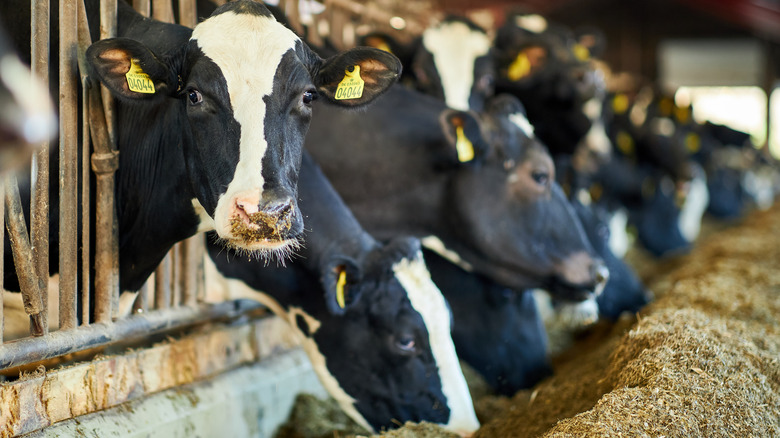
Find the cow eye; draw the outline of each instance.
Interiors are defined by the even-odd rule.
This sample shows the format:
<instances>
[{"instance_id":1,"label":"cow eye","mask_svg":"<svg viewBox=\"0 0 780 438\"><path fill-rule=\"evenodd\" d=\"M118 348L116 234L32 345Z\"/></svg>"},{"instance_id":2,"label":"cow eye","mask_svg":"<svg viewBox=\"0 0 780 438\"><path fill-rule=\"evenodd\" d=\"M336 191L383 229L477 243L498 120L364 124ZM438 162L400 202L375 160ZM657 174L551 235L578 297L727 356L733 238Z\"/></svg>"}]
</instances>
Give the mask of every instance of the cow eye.
<instances>
[{"instance_id":1,"label":"cow eye","mask_svg":"<svg viewBox=\"0 0 780 438\"><path fill-rule=\"evenodd\" d=\"M188 97L190 104L195 105L199 104L201 103L203 99L201 93L197 90L192 89L188 91Z\"/></svg>"},{"instance_id":2,"label":"cow eye","mask_svg":"<svg viewBox=\"0 0 780 438\"><path fill-rule=\"evenodd\" d=\"M303 95L302 100L305 105L310 105L313 101L317 99L318 95L318 93L314 90L308 90L303 93Z\"/></svg>"},{"instance_id":3,"label":"cow eye","mask_svg":"<svg viewBox=\"0 0 780 438\"><path fill-rule=\"evenodd\" d=\"M395 346L403 353L414 353L416 350L416 343L414 337L411 335L400 335L395 340Z\"/></svg>"},{"instance_id":4,"label":"cow eye","mask_svg":"<svg viewBox=\"0 0 780 438\"><path fill-rule=\"evenodd\" d=\"M537 184L542 185L546 185L549 179L549 175L547 172L539 171L534 171L531 175L532 178Z\"/></svg>"}]
</instances>

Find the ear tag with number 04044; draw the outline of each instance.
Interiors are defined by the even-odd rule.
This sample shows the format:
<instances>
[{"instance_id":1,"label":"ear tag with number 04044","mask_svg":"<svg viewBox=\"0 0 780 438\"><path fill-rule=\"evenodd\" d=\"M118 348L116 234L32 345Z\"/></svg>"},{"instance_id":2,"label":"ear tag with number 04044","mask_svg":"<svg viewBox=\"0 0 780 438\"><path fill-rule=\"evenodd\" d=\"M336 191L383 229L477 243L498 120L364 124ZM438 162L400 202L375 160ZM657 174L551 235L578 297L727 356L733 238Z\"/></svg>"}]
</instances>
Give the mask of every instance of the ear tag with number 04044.
<instances>
[{"instance_id":1,"label":"ear tag with number 04044","mask_svg":"<svg viewBox=\"0 0 780 438\"><path fill-rule=\"evenodd\" d=\"M336 100L356 99L362 97L364 86L364 82L360 76L360 66L354 65L352 72L349 69L345 70L345 77L339 84L336 90L335 97Z\"/></svg>"},{"instance_id":2,"label":"ear tag with number 04044","mask_svg":"<svg viewBox=\"0 0 780 438\"><path fill-rule=\"evenodd\" d=\"M131 59L131 63L129 71L125 74L129 90L136 92L151 94L155 93L155 89L154 84L149 75L145 73L135 59Z\"/></svg>"},{"instance_id":3,"label":"ear tag with number 04044","mask_svg":"<svg viewBox=\"0 0 780 438\"><path fill-rule=\"evenodd\" d=\"M474 150L473 145L469 139L465 135L462 126L456 126L456 149L459 162L468 162L474 159L475 154Z\"/></svg>"},{"instance_id":4,"label":"ear tag with number 04044","mask_svg":"<svg viewBox=\"0 0 780 438\"><path fill-rule=\"evenodd\" d=\"M531 65L530 60L528 56L525 52L520 52L516 58L511 64L508 68L507 74L510 80L517 81L525 77L530 73L531 69Z\"/></svg>"},{"instance_id":5,"label":"ear tag with number 04044","mask_svg":"<svg viewBox=\"0 0 780 438\"><path fill-rule=\"evenodd\" d=\"M337 291L336 297L338 305L341 309L345 309L345 295L346 275L346 271L341 271L338 278L336 287Z\"/></svg>"}]
</instances>

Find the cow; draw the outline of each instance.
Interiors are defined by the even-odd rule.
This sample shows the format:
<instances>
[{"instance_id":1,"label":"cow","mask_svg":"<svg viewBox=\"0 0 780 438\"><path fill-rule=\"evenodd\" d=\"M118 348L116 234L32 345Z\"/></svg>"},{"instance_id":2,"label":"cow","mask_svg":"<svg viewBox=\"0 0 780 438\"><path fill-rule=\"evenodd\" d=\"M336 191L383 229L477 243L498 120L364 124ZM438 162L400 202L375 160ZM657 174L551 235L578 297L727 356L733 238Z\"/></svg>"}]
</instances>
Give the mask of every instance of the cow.
<instances>
[{"instance_id":1,"label":"cow","mask_svg":"<svg viewBox=\"0 0 780 438\"><path fill-rule=\"evenodd\" d=\"M29 159L35 147L55 136L58 128L57 118L47 88L37 79L33 77L29 69L22 61L12 47L4 30L0 27L0 79L0 176L12 169L19 167Z\"/></svg>"},{"instance_id":2,"label":"cow","mask_svg":"<svg viewBox=\"0 0 780 438\"><path fill-rule=\"evenodd\" d=\"M455 260L507 287L517 290L543 286L561 298L577 301L590 297L603 285L608 275L602 261L595 257L578 221L556 181L552 161L543 146L532 138L529 125L522 115L520 103L510 96L500 96L489 102L478 121L472 114L447 108L443 102L396 85L365 113L351 114L329 105L317 105L306 147L366 230L380 240L399 235L411 235L426 239L426 246L435 246ZM524 120L524 131L509 119Z\"/></svg>"},{"instance_id":3,"label":"cow","mask_svg":"<svg viewBox=\"0 0 780 438\"><path fill-rule=\"evenodd\" d=\"M277 265L265 266L262 262L243 257L211 240L207 248L213 264L209 271L217 271L223 276L222 289L230 291L231 297L248 297L264 303L275 313L290 323L291 329L298 334L320 380L346 413L360 425L375 431L393 428L407 421L426 421L440 424L459 433L471 433L479 427L465 380L459 365L450 333L450 315L443 297L431 280L421 255L419 239L398 237L381 244L365 232L313 161L304 153L299 182L300 209L307 219L307 231L299 255L284 268ZM216 287L210 283L211 293Z\"/></svg>"},{"instance_id":4,"label":"cow","mask_svg":"<svg viewBox=\"0 0 780 438\"><path fill-rule=\"evenodd\" d=\"M417 90L445 101L449 107L464 111L471 109L478 111L482 110L488 98L493 96L495 76L491 50L491 41L484 30L466 18L451 16L436 25L426 29L413 46L411 63L406 69L413 78L414 86Z\"/></svg>"},{"instance_id":5,"label":"cow","mask_svg":"<svg viewBox=\"0 0 780 438\"><path fill-rule=\"evenodd\" d=\"M481 275L467 271L444 258L432 250L424 249L423 254L432 278L447 300L453 315L452 337L460 359L476 370L497 394L511 396L521 389L529 388L553 373L547 350L547 336L540 315L530 292L513 290L500 285Z\"/></svg>"},{"instance_id":6,"label":"cow","mask_svg":"<svg viewBox=\"0 0 780 438\"><path fill-rule=\"evenodd\" d=\"M276 21L262 4L250 1L237 1L223 5L193 29L144 18L123 1L118 4L118 37L102 40L91 45L85 53L91 76L105 86L117 100L117 145L120 152L115 194L119 225L120 290L129 292L139 289L173 244L199 232L214 229L223 243L261 258L283 257L295 249L304 224L296 202L297 177L304 137L311 119L313 102L317 97L341 107L357 108L370 102L397 80L401 67L396 57L372 48L358 48L322 60L291 31ZM57 245L56 189L52 191L52 245ZM87 4L87 12L94 15L99 3L93 0ZM249 47L256 53L246 56ZM50 266L56 272L56 259Z\"/></svg>"}]
</instances>

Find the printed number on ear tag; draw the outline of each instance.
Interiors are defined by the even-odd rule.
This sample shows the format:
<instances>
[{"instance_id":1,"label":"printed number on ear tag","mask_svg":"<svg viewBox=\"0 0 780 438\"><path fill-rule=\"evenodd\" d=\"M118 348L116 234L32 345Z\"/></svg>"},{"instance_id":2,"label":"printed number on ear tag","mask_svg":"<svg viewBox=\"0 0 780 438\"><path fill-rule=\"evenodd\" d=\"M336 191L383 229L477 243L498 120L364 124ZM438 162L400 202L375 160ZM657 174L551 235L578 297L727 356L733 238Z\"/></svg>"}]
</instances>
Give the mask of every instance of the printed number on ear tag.
<instances>
[{"instance_id":1,"label":"printed number on ear tag","mask_svg":"<svg viewBox=\"0 0 780 438\"><path fill-rule=\"evenodd\" d=\"M345 308L345 295L346 275L346 271L341 271L338 278L336 288L336 296L337 302L340 308L343 309Z\"/></svg>"},{"instance_id":2,"label":"printed number on ear tag","mask_svg":"<svg viewBox=\"0 0 780 438\"><path fill-rule=\"evenodd\" d=\"M526 76L530 73L531 68L531 64L529 58L525 52L521 52L509 67L507 73L510 80L515 81L519 80Z\"/></svg>"},{"instance_id":3,"label":"printed number on ear tag","mask_svg":"<svg viewBox=\"0 0 780 438\"><path fill-rule=\"evenodd\" d=\"M149 75L145 73L135 59L131 59L131 64L130 69L126 74L126 79L130 90L135 92L151 94L155 93L155 89L154 84Z\"/></svg>"},{"instance_id":4,"label":"printed number on ear tag","mask_svg":"<svg viewBox=\"0 0 780 438\"><path fill-rule=\"evenodd\" d=\"M356 99L362 97L364 86L364 82L360 76L360 66L356 65L353 67L353 71L345 70L345 76L338 86L335 95L336 100Z\"/></svg>"},{"instance_id":5,"label":"printed number on ear tag","mask_svg":"<svg viewBox=\"0 0 780 438\"><path fill-rule=\"evenodd\" d=\"M459 162L468 162L474 159L475 154L474 150L473 145L469 139L465 135L462 126L456 126L456 149Z\"/></svg>"}]
</instances>

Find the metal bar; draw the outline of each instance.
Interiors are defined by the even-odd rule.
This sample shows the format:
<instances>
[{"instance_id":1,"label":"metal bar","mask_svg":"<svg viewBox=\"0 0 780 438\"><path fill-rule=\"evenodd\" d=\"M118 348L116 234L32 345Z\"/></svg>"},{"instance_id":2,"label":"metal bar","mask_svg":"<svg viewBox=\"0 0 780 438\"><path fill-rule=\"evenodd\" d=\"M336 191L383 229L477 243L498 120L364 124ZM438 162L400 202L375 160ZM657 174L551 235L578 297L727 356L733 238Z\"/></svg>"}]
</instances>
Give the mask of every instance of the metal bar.
<instances>
[{"instance_id":1,"label":"metal bar","mask_svg":"<svg viewBox=\"0 0 780 438\"><path fill-rule=\"evenodd\" d=\"M82 310L82 324L88 325L90 321L90 291L91 287L90 276L90 243L91 245L90 232L91 215L90 206L90 186L89 182L90 176L90 132L88 106L88 83L89 79L84 74L82 77L82 136L81 144L82 162L82 198L82 228L81 232L82 240L82 270L81 274L82 282L81 300Z\"/></svg>"},{"instance_id":2,"label":"metal bar","mask_svg":"<svg viewBox=\"0 0 780 438\"><path fill-rule=\"evenodd\" d=\"M358 3L351 0L329 0L325 3L327 9L335 9L339 8L350 12L355 15L360 16L373 21L387 23L394 16L377 8L370 8L364 4ZM423 24L410 18L406 18L406 27L404 31L413 34L420 34L426 28Z\"/></svg>"},{"instance_id":3,"label":"metal bar","mask_svg":"<svg viewBox=\"0 0 780 438\"><path fill-rule=\"evenodd\" d=\"M89 110L92 141L95 149L91 157L92 169L96 175L96 231L95 254L95 322L107 322L111 320L115 308L112 296L118 296L118 289L115 285L114 279L115 251L115 234L116 214L114 206L114 172L118 167L118 155L110 145L103 109L100 88L96 83L92 82L89 88Z\"/></svg>"},{"instance_id":4,"label":"metal bar","mask_svg":"<svg viewBox=\"0 0 780 438\"><path fill-rule=\"evenodd\" d=\"M195 0L179 0L179 24L190 28L194 28L197 23L197 9Z\"/></svg>"},{"instance_id":5,"label":"metal bar","mask_svg":"<svg viewBox=\"0 0 780 438\"><path fill-rule=\"evenodd\" d=\"M151 7L150 0L133 0L133 8L145 17L149 17L151 13Z\"/></svg>"},{"instance_id":6,"label":"metal bar","mask_svg":"<svg viewBox=\"0 0 780 438\"><path fill-rule=\"evenodd\" d=\"M155 272L155 309L166 309L169 307L171 294L170 285L171 257L170 258L170 251L164 258L158 267Z\"/></svg>"},{"instance_id":7,"label":"metal bar","mask_svg":"<svg viewBox=\"0 0 780 438\"><path fill-rule=\"evenodd\" d=\"M60 200L59 245L60 301L59 310L61 330L75 327L77 320L77 304L76 300L77 290L77 184L78 180L77 165L78 146L77 85L76 51L77 31L77 8L75 0L59 0L60 22L59 43L60 52L59 65L60 166L59 173L59 182Z\"/></svg>"},{"instance_id":8,"label":"metal bar","mask_svg":"<svg viewBox=\"0 0 780 438\"><path fill-rule=\"evenodd\" d=\"M21 290L25 311L30 316L31 326L31 333L35 336L41 336L43 332L43 320L47 314L42 313L43 307L42 301L46 284L36 275L31 246L28 236L16 178L12 173L5 178L5 218L8 231L17 274Z\"/></svg>"},{"instance_id":9,"label":"metal bar","mask_svg":"<svg viewBox=\"0 0 780 438\"><path fill-rule=\"evenodd\" d=\"M82 326L71 330L54 332L45 337L21 339L0 345L0 370L61 356L85 349L106 345L120 341L132 340L163 332L209 322L234 318L249 311L260 308L261 304L248 300L239 300L195 307L183 307L153 312L143 315L133 315L112 323L96 323L89 326Z\"/></svg>"},{"instance_id":10,"label":"metal bar","mask_svg":"<svg viewBox=\"0 0 780 438\"><path fill-rule=\"evenodd\" d=\"M152 0L152 18L164 22L173 23L174 21L173 9L170 0Z\"/></svg>"},{"instance_id":11,"label":"metal bar","mask_svg":"<svg viewBox=\"0 0 780 438\"><path fill-rule=\"evenodd\" d=\"M182 304L192 306L197 303L197 299L201 294L200 290L203 286L204 281L203 276L203 256L204 248L202 235L198 234L186 240L181 244L182 252L181 260L183 276L182 279L182 292L183 290Z\"/></svg>"},{"instance_id":12,"label":"metal bar","mask_svg":"<svg viewBox=\"0 0 780 438\"><path fill-rule=\"evenodd\" d=\"M49 168L50 163L49 156L50 142L46 141L33 155L32 164L32 171L36 182L31 193L31 225L30 234L36 273L44 281L48 281L49 271ZM49 84L49 74L50 4L50 0L40 0L32 2L31 19L31 68L34 77L38 78L45 84ZM42 313L48 316L48 293L42 301L43 306ZM48 318L44 318L42 330L44 334L48 333Z\"/></svg>"},{"instance_id":13,"label":"metal bar","mask_svg":"<svg viewBox=\"0 0 780 438\"><path fill-rule=\"evenodd\" d=\"M285 14L287 17L294 32L300 36L304 36L304 29L300 17L299 4L299 0L287 0L286 3Z\"/></svg>"},{"instance_id":14,"label":"metal bar","mask_svg":"<svg viewBox=\"0 0 780 438\"><path fill-rule=\"evenodd\" d=\"M170 306L175 307L179 305L181 301L181 286L183 274L183 270L181 264L181 242L179 242L169 251L169 255L171 258L171 263L170 267L171 271L170 282L171 297L169 302Z\"/></svg>"}]
</instances>

